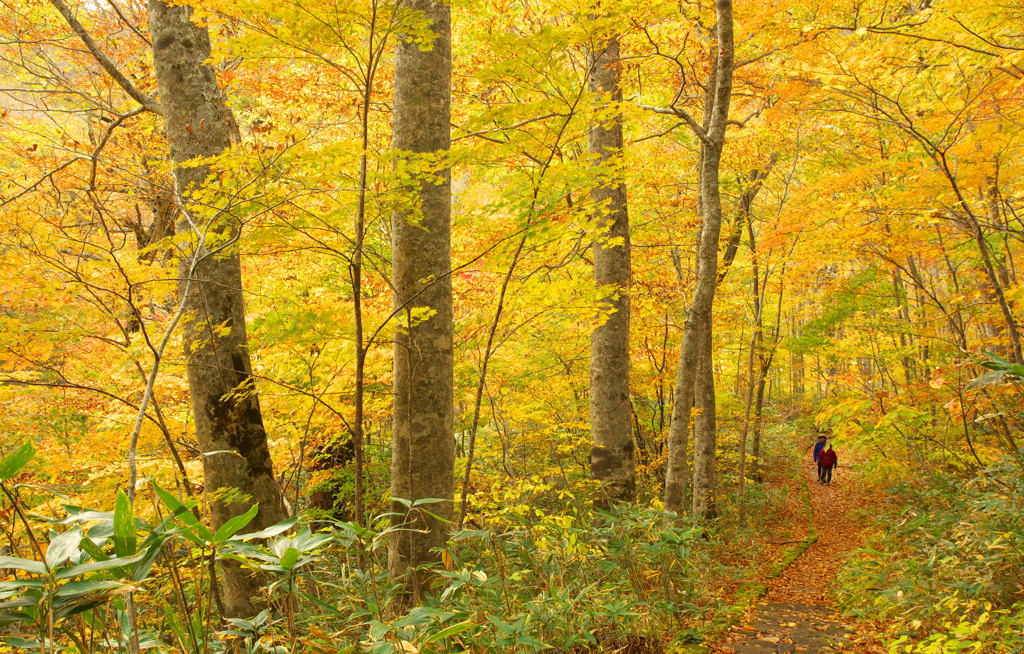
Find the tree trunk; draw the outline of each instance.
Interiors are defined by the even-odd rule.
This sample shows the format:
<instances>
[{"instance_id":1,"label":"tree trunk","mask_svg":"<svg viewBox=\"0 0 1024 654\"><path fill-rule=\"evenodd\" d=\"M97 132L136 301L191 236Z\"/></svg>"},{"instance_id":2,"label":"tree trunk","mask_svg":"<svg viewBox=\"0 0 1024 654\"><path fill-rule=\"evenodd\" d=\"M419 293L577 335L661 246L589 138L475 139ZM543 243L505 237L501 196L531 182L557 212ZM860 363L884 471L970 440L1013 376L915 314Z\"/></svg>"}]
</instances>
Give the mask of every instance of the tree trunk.
<instances>
[{"instance_id":1,"label":"tree trunk","mask_svg":"<svg viewBox=\"0 0 1024 654\"><path fill-rule=\"evenodd\" d=\"M591 474L601 483L604 494L600 502L618 499L631 501L635 493L634 447L631 433L629 387L629 341L631 264L626 189L616 168L621 165L623 138L621 114L617 113L603 122L594 121L589 130L589 151L597 166L605 168L599 172L599 185L590 192L595 208L595 220L599 235L593 244L594 276L598 288L614 289L609 302L612 313L605 322L594 329L591 339L590 419L593 443L591 453ZM614 35L588 53L589 90L598 95L599 110L609 102L621 102L619 44Z\"/></svg>"},{"instance_id":2,"label":"tree trunk","mask_svg":"<svg viewBox=\"0 0 1024 654\"><path fill-rule=\"evenodd\" d=\"M399 165L408 164L413 169L432 168L412 177L407 188L406 205L393 214L392 239L394 302L406 318L394 336L394 407L391 497L412 501L430 498L441 500L412 509L400 502L392 502L392 524L405 526L392 539L389 555L391 579L405 582L406 600L416 600L426 589L430 574L422 566L439 560L439 552L430 551L445 544L453 511L454 485L453 383L453 336L450 267L450 171L446 159L450 144L450 8L441 0L413 0L406 6L422 14L434 36L431 44L407 36L396 46L393 127L393 144L400 157ZM443 159L435 165L427 164L437 156Z\"/></svg>"},{"instance_id":3,"label":"tree trunk","mask_svg":"<svg viewBox=\"0 0 1024 654\"><path fill-rule=\"evenodd\" d=\"M761 449L761 440L763 424L763 410L768 370L770 366L766 366L762 358L758 373L754 414L753 432L749 460L749 476L758 483L764 482L760 467Z\"/></svg>"},{"instance_id":4,"label":"tree trunk","mask_svg":"<svg viewBox=\"0 0 1024 654\"><path fill-rule=\"evenodd\" d=\"M230 145L235 122L217 85L213 68L205 63L211 52L208 31L190 21L191 7L169 6L158 0L149 0L149 13L156 75L181 210L177 233L193 235L190 245L184 245L179 268L181 300L191 318L183 332L188 378L197 439L202 451L210 454L203 457L205 485L208 493L228 491L246 496L243 502L234 497L209 503L214 529L258 503L259 511L249 528L258 530L283 520L287 513L274 474L257 394L252 378L244 311L240 260L233 242L239 237L239 225L229 215L215 214L189 199L205 185L210 167L181 165L194 158L221 155ZM224 611L227 617L248 617L258 613L260 579L231 562L222 562ZM215 236L216 251L205 245L206 238Z\"/></svg>"},{"instance_id":5,"label":"tree trunk","mask_svg":"<svg viewBox=\"0 0 1024 654\"><path fill-rule=\"evenodd\" d=\"M686 465L686 437L693 398L693 392L702 336L710 331L713 301L717 278L718 246L722 216L719 177L720 164L731 97L734 57L733 47L732 0L716 0L717 23L716 27L717 53L711 84L707 95L710 101L705 108L705 127L698 135L702 143L700 180L701 212L703 219L697 253L697 278L695 292L687 313L676 386L676 400L670 425L668 462L666 474L665 495L665 509L681 514L685 507ZM713 438L714 426L702 434Z\"/></svg>"},{"instance_id":6,"label":"tree trunk","mask_svg":"<svg viewBox=\"0 0 1024 654\"><path fill-rule=\"evenodd\" d=\"M695 404L699 411L694 422L694 472L693 495L693 515L703 519L713 519L717 513L715 501L716 473L715 475L717 438L716 429L716 409L713 361L713 340L712 325L710 321L704 324L694 392Z\"/></svg>"}]
</instances>

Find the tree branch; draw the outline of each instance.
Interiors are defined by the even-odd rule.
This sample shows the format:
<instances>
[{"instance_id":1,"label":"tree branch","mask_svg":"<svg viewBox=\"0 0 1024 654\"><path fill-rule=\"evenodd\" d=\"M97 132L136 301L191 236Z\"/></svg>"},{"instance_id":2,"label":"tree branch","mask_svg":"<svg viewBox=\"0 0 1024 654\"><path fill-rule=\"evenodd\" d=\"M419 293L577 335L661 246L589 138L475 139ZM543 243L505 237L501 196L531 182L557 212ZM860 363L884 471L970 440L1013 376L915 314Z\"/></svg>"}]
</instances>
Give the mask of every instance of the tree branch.
<instances>
[{"instance_id":1,"label":"tree branch","mask_svg":"<svg viewBox=\"0 0 1024 654\"><path fill-rule=\"evenodd\" d=\"M162 115L161 105L152 98L140 92L117 68L111 59L101 51L98 45L83 26L75 17L63 0L49 0L76 34L80 37L92 55L117 84L123 88L127 94L148 110L158 115Z\"/></svg>"},{"instance_id":2,"label":"tree branch","mask_svg":"<svg viewBox=\"0 0 1024 654\"><path fill-rule=\"evenodd\" d=\"M683 120L691 129L702 142L706 140L707 134L704 128L684 109L676 107L667 107L669 108L651 106L637 103L637 106L642 109L656 113L675 116Z\"/></svg>"}]
</instances>

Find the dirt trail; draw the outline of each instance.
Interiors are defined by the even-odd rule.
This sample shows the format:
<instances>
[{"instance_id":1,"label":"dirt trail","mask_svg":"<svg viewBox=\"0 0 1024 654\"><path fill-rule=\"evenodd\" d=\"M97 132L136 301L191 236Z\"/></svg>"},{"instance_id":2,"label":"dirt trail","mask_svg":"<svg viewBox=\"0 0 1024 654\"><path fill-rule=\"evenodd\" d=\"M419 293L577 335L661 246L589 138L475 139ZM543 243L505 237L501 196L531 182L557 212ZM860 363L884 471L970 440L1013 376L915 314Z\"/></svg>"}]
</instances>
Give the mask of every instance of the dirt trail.
<instances>
[{"instance_id":1,"label":"dirt trail","mask_svg":"<svg viewBox=\"0 0 1024 654\"><path fill-rule=\"evenodd\" d=\"M844 555L862 543L864 526L857 521L858 510L870 503L871 499L857 472L856 464L841 460L834 473L831 485L821 485L817 479L816 467L808 453L802 469L808 485L818 539L781 575L767 582L768 592L718 644L712 645L712 651L721 654L776 654L786 652L828 653L862 651L851 641L852 633L838 613L829 592Z\"/></svg>"}]
</instances>

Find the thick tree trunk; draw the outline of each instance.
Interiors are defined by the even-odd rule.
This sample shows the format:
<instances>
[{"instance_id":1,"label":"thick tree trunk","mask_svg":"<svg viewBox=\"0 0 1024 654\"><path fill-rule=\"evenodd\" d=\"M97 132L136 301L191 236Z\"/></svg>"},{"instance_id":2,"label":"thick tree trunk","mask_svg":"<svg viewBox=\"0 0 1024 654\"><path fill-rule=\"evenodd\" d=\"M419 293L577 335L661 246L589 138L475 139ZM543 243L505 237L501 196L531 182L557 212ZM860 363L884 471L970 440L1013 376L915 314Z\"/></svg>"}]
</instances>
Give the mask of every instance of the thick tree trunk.
<instances>
[{"instance_id":1,"label":"thick tree trunk","mask_svg":"<svg viewBox=\"0 0 1024 654\"><path fill-rule=\"evenodd\" d=\"M591 193L599 236L593 244L594 275L597 287L614 289L610 302L612 312L605 323L595 328L591 337L590 419L593 443L591 453L591 473L602 485L604 496L601 501L620 499L632 501L635 491L634 447L631 433L629 387L629 346L631 261L626 191L617 167L621 165L623 138L621 114L616 114L603 122L595 121L589 128L589 151L599 168L599 184ZM601 108L609 102L621 102L619 47L617 37L611 37L589 53L589 90L598 95Z\"/></svg>"},{"instance_id":2,"label":"thick tree trunk","mask_svg":"<svg viewBox=\"0 0 1024 654\"><path fill-rule=\"evenodd\" d=\"M453 387L453 337L450 268L450 171L445 161L409 182L407 205L392 218L392 238L394 303L406 318L394 337L394 410L391 497L414 501L431 497L442 501L411 509L394 501L392 524L405 526L392 539L389 557L391 578L406 582L406 598L414 600L424 592L430 575L419 567L439 560L439 553L430 551L445 544L453 511L454 483ZM407 5L425 17L435 37L425 50L419 40L405 38L396 46L393 127L393 144L400 156L415 167L422 167L429 158L446 157L450 146L450 8L440 0L414 0Z\"/></svg>"},{"instance_id":3,"label":"thick tree trunk","mask_svg":"<svg viewBox=\"0 0 1024 654\"><path fill-rule=\"evenodd\" d=\"M669 448L665 490L665 509L681 514L685 508L686 464L686 437L694 392L694 383L703 335L710 332L713 299L717 280L718 246L722 216L719 176L720 165L731 96L734 58L733 45L732 0L716 0L717 57L708 94L703 133L698 134L702 142L700 181L701 213L703 220L697 252L697 278L695 292L687 313L676 385L676 398L669 435ZM705 437L714 437L714 426L701 434Z\"/></svg>"},{"instance_id":4,"label":"thick tree trunk","mask_svg":"<svg viewBox=\"0 0 1024 654\"><path fill-rule=\"evenodd\" d=\"M699 411L694 421L694 456L693 515L705 519L715 518L717 512L715 500L716 478L715 474L717 437L716 430L716 404L713 365L713 334L712 325L709 321L704 324L694 392L695 403Z\"/></svg>"},{"instance_id":5,"label":"thick tree trunk","mask_svg":"<svg viewBox=\"0 0 1024 654\"><path fill-rule=\"evenodd\" d=\"M204 187L209 167L181 165L194 158L220 155L229 147L235 123L217 84L213 68L205 63L211 52L208 30L191 22L191 7L169 6L158 0L149 0L149 12L157 81L181 209L177 232L194 236L182 255L179 266L181 298L190 319L184 331L188 378L197 439L203 452L213 453L203 457L205 486L208 493L225 491L245 496L246 500L214 501L209 504L215 529L258 502L259 511L250 528L262 529L286 518L286 510L273 471L259 404L251 374L239 257L233 243L239 235L239 226L231 215L212 215L207 208L190 202L190 198ZM248 617L258 612L260 580L231 562L222 563L224 608L227 617ZM216 242L216 253L203 243Z\"/></svg>"}]
</instances>

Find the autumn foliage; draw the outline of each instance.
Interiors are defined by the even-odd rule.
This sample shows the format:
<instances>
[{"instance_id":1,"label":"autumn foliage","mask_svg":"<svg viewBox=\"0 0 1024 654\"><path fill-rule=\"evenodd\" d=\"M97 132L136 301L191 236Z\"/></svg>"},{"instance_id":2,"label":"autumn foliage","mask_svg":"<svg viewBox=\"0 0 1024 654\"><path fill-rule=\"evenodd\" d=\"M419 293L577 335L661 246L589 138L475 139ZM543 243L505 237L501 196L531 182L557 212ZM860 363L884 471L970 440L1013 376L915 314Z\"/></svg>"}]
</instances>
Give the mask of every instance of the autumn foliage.
<instances>
[{"instance_id":1,"label":"autumn foliage","mask_svg":"<svg viewBox=\"0 0 1024 654\"><path fill-rule=\"evenodd\" d=\"M768 560L766 515L786 501L776 485L820 429L863 462L863 481L885 504L840 578L840 605L909 652L951 652L953 639L976 651L1019 652L1024 601L1021 512L1024 256L1024 10L1009 1L740 2L734 7L735 61L719 180L722 214L709 367L716 387L715 520L662 513L676 370L697 277L697 241L707 203L700 184L702 140L691 124L708 110L707 86L716 58L714 3L631 0L615 3L485 0L452 3L451 150L413 157L392 148L394 48L401 38L427 46L429 26L409 3L372 0L189 0L194 21L209 30L216 81L233 116L232 145L224 154L187 163L211 170L201 189L185 200L176 188L155 77L146 2L75 2L68 7L110 65L103 65L51 0L3 0L0 15L0 454L2 529L0 638L46 652L152 648L199 653L244 642L249 651L615 651L630 642L644 652L685 645L724 627L729 605ZM453 541L442 551L431 599L396 616L402 593L388 582L386 549L400 528L375 519L391 510L393 338L435 314L393 302L393 215L418 224L409 188L450 166L455 480ZM210 502L246 502L234 491L204 486L204 453L196 437L182 334L196 315L178 315L181 254L201 232L205 247L240 257L247 324L209 327L246 330L253 375L231 393L258 399L279 490L298 520L260 539L209 522ZM589 402L591 332L607 322L622 291L629 296L629 408L636 474L636 503L594 509ZM593 243L611 247L593 189L611 176L627 189L632 269L628 289L593 282ZM214 561L240 562L262 574L265 614L221 621ZM588 88L588 52L614 34L619 41L621 101ZM588 127L615 116L623 120L622 154L599 166L587 148ZM432 498L401 498L409 510L430 511Z\"/></svg>"}]
</instances>

